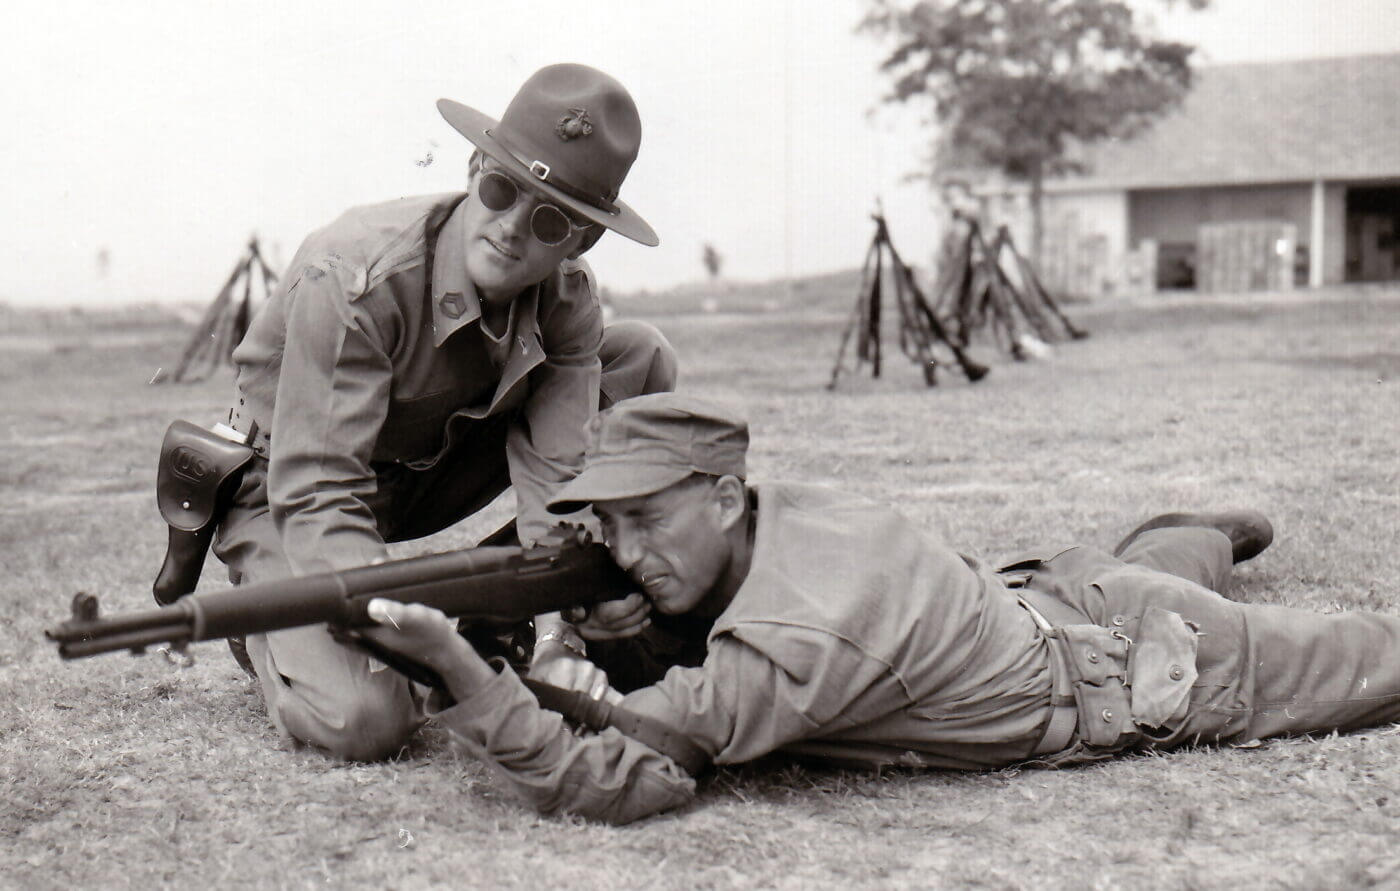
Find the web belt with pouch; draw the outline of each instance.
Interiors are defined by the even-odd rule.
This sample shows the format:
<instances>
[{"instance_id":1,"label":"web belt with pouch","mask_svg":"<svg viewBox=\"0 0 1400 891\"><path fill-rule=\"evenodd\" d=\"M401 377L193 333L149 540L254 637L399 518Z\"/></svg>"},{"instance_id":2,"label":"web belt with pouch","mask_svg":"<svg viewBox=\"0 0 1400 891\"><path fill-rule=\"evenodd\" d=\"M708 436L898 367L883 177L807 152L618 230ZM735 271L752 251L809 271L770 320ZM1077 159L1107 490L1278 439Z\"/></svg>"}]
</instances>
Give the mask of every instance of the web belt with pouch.
<instances>
[{"instance_id":1,"label":"web belt with pouch","mask_svg":"<svg viewBox=\"0 0 1400 891\"><path fill-rule=\"evenodd\" d=\"M1037 760L1054 766L1101 759L1132 745L1143 738L1143 728L1172 727L1186 717L1191 687L1197 676L1195 632L1178 614L1149 606L1133 629L1136 641L1121 629L1098 626L1076 609L1055 597L1026 585L1034 572L1002 571L1004 580L1035 623L1049 646L1052 674L1052 717L1035 752Z\"/></svg>"},{"instance_id":2,"label":"web belt with pouch","mask_svg":"<svg viewBox=\"0 0 1400 891\"><path fill-rule=\"evenodd\" d=\"M168 427L161 447L156 484L158 507L169 528L167 551L153 586L156 603L167 605L195 590L215 530L230 502L254 453L252 445L257 429L245 434L223 424L207 429L184 420L177 420Z\"/></svg>"}]
</instances>

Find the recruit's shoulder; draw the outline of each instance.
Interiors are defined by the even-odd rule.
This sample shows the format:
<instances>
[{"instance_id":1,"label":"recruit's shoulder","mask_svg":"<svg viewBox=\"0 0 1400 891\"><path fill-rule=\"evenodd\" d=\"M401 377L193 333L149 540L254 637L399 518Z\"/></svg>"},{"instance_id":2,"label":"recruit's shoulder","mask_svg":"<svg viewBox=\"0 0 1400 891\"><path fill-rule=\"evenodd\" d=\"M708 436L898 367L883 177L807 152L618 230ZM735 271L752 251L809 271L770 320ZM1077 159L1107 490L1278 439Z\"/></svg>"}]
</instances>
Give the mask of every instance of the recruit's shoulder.
<instances>
[{"instance_id":1,"label":"recruit's shoulder","mask_svg":"<svg viewBox=\"0 0 1400 891\"><path fill-rule=\"evenodd\" d=\"M463 193L441 193L407 197L349 208L329 223L307 235L288 274L296 277L309 276L314 279L329 275L335 277L343 289L352 295L365 293L392 275L423 263L426 255L428 224L432 219L445 219L451 208L462 199Z\"/></svg>"},{"instance_id":2,"label":"recruit's shoulder","mask_svg":"<svg viewBox=\"0 0 1400 891\"><path fill-rule=\"evenodd\" d=\"M754 485L758 507L754 550L742 600L754 608L753 616L772 610L781 611L834 586L847 587L852 568L878 565L895 529L908 523L888 508L855 493L828 486L793 482L768 482ZM797 589L814 589L795 598Z\"/></svg>"},{"instance_id":3,"label":"recruit's shoulder","mask_svg":"<svg viewBox=\"0 0 1400 891\"><path fill-rule=\"evenodd\" d=\"M827 485L795 482L770 482L755 485L759 507L756 556L762 565L774 563L794 568L806 565L819 575L828 567L848 564L851 560L876 559L897 541L920 532L909 520L890 507L855 492Z\"/></svg>"},{"instance_id":4,"label":"recruit's shoulder","mask_svg":"<svg viewBox=\"0 0 1400 891\"><path fill-rule=\"evenodd\" d=\"M910 522L888 506L857 493L833 486L802 482L778 481L754 484L760 503L760 514L773 518L772 526L778 531L793 526L807 526L828 527L829 533L843 537L854 536L874 524L906 525Z\"/></svg>"},{"instance_id":5,"label":"recruit's shoulder","mask_svg":"<svg viewBox=\"0 0 1400 891\"><path fill-rule=\"evenodd\" d=\"M799 483L768 483L755 486L759 506L750 571L734 600L715 625L715 631L736 631L747 625L798 625L821 630L852 642L867 643L869 624L881 618L871 605L886 602L891 593L907 590L927 574L929 560L944 564L958 558L920 528L891 508L857 494L830 487Z\"/></svg>"}]
</instances>

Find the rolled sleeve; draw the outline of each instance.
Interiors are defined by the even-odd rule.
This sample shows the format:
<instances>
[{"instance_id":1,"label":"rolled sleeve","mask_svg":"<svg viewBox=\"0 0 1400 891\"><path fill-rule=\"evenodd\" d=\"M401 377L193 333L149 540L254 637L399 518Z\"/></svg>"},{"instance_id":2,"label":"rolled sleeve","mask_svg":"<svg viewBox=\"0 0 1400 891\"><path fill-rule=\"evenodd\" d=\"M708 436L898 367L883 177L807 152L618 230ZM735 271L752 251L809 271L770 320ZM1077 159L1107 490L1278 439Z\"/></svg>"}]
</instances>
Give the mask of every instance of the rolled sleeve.
<instances>
[{"instance_id":1,"label":"rolled sleeve","mask_svg":"<svg viewBox=\"0 0 1400 891\"><path fill-rule=\"evenodd\" d=\"M357 294L355 283L344 280L348 272L333 265L313 262L304 267L288 294L285 347L272 422L273 444L269 461L269 501L292 568L299 573L364 565L387 553L367 500L375 492L376 480L369 461L387 412L393 371L379 323L372 314L373 296Z\"/></svg>"},{"instance_id":2,"label":"rolled sleeve","mask_svg":"<svg viewBox=\"0 0 1400 891\"><path fill-rule=\"evenodd\" d=\"M516 491L518 524L523 542L533 542L562 517L549 514L544 507L549 497L578 472L586 443L588 421L598 410L601 369L598 353L602 337L602 316L589 276L580 268L562 275L556 298L541 307L540 329L546 360L531 375L529 396L511 431L506 448L511 478Z\"/></svg>"}]
</instances>

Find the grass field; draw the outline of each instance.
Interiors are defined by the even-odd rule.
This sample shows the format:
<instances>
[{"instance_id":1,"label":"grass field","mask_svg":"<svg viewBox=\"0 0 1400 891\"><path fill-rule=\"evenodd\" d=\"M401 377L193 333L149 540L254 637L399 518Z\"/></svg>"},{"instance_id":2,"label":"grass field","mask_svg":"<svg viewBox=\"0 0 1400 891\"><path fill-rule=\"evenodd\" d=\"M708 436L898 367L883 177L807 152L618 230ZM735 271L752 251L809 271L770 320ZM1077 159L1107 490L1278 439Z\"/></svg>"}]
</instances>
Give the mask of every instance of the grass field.
<instances>
[{"instance_id":1,"label":"grass field","mask_svg":"<svg viewBox=\"0 0 1400 891\"><path fill-rule=\"evenodd\" d=\"M346 766L281 742L266 721L258 693L219 644L199 645L192 669L119 654L63 664L42 637L78 589L101 594L109 612L145 608L165 539L152 494L157 444L170 419L218 420L231 386L228 372L193 386L149 386L157 367L173 365L187 331L179 326L21 320L10 314L0 335L0 538L6 574L0 597L8 629L0 638L0 883L13 888L161 887L637 887L1328 888L1400 885L1400 728L1240 748L1187 750L1056 772L858 774L800 768L777 761L717 773L691 809L621 829L533 815L431 727L394 763ZM901 356L890 357L882 380L849 374L834 393L824 389L851 292L829 284L775 291L764 312L687 313L682 302L625 300L621 311L660 323L683 357L683 388L739 405L754 425L753 476L839 483L892 503L960 549L989 558L1033 545L1082 542L1108 547L1145 516L1166 510L1255 505L1275 520L1275 546L1237 573L1236 597L1330 611L1364 608L1400 614L1400 291L1368 288L1232 299L1167 298L1073 308L1093 338L1060 347L1051 361L1014 364L981 347L994 373L973 387L949 373L931 390ZM438 550L472 541L510 510L508 504L404 551ZM205 585L223 584L218 564L209 564Z\"/></svg>"}]
</instances>

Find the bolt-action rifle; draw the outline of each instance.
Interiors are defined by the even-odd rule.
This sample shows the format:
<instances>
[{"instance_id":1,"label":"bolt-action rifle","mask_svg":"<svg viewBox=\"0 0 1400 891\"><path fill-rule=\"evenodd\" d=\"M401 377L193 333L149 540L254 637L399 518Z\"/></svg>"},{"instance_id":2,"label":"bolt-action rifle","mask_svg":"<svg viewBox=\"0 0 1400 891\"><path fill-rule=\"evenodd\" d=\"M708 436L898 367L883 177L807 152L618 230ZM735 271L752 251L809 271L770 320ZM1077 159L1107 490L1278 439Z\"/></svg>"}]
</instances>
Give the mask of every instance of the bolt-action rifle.
<instances>
[{"instance_id":1,"label":"bolt-action rifle","mask_svg":"<svg viewBox=\"0 0 1400 891\"><path fill-rule=\"evenodd\" d=\"M367 612L368 602L377 597L429 605L452 617L501 624L524 621L540 614L624 597L637 587L613 561L604 546L592 542L584 529L561 523L534 547L491 546L397 560L342 571L321 573L187 595L166 606L123 615L100 617L97 597L82 592L74 597L71 618L44 633L57 644L61 658L75 659L123 649L139 655L150 645L164 644L181 651L190 643L256 634L321 623L347 629L374 625Z\"/></svg>"},{"instance_id":2,"label":"bolt-action rifle","mask_svg":"<svg viewBox=\"0 0 1400 891\"><path fill-rule=\"evenodd\" d=\"M74 596L71 618L44 633L57 644L60 657L71 660L124 649L136 654L161 643L180 653L191 643L326 623L345 641L360 645L406 676L443 690L441 679L425 666L356 636L353 629L374 625L366 609L373 598L422 603L469 622L505 626L548 613L625 597L637 588L601 545L593 542L584 528L561 523L533 547L491 546L398 560L348 570L301 576L185 596L168 605L124 615L101 617L97 597L82 592ZM693 774L703 768L708 758L693 742L652 718L588 698L585 694L522 678L543 705L597 731L611 726L667 755Z\"/></svg>"}]
</instances>

